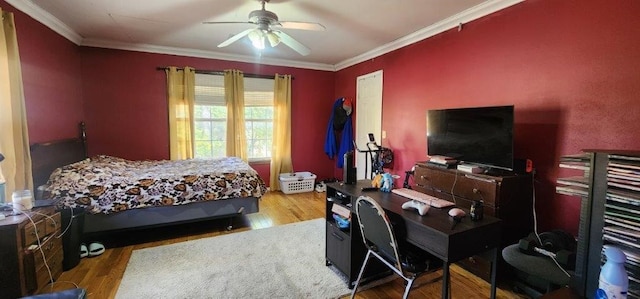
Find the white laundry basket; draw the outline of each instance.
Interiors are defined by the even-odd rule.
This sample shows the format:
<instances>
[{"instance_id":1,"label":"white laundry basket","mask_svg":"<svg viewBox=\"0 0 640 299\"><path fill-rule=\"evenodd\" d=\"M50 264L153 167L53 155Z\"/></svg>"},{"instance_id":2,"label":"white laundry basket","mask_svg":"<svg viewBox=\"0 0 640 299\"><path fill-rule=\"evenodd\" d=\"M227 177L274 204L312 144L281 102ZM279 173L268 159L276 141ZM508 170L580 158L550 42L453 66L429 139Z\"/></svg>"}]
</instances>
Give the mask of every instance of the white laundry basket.
<instances>
[{"instance_id":1,"label":"white laundry basket","mask_svg":"<svg viewBox=\"0 0 640 299\"><path fill-rule=\"evenodd\" d=\"M286 194L300 193L305 192L310 192L314 190L315 184L316 175L310 172L295 172L293 173L283 173L279 175L279 179L281 191Z\"/></svg>"}]
</instances>

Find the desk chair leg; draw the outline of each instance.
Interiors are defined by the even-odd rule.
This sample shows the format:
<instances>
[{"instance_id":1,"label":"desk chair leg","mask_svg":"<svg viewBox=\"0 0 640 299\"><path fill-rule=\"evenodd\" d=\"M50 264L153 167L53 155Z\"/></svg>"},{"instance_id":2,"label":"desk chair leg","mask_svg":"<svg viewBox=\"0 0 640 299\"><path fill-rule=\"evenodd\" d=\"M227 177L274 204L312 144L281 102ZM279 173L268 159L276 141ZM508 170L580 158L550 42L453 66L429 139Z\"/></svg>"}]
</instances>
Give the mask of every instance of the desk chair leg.
<instances>
[{"instance_id":1,"label":"desk chair leg","mask_svg":"<svg viewBox=\"0 0 640 299\"><path fill-rule=\"evenodd\" d=\"M371 251L369 250L366 255L365 259L362 266L356 281L351 294L351 299L354 299L359 285L361 281L363 274L371 256Z\"/></svg>"},{"instance_id":2,"label":"desk chair leg","mask_svg":"<svg viewBox=\"0 0 640 299\"><path fill-rule=\"evenodd\" d=\"M405 288L405 291L403 295L403 299L407 299L411 288L415 280L415 276L414 278L407 280L406 279L407 284Z\"/></svg>"}]
</instances>

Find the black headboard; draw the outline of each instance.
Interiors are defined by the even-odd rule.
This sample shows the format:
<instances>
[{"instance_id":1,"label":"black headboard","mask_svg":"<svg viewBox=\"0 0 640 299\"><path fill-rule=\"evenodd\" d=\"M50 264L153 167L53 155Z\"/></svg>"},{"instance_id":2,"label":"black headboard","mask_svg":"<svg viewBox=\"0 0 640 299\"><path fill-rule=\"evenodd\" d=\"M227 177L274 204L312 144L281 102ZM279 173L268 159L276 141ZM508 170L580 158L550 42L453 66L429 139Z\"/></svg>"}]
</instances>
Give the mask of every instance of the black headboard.
<instances>
[{"instance_id":1,"label":"black headboard","mask_svg":"<svg viewBox=\"0 0 640 299\"><path fill-rule=\"evenodd\" d=\"M30 146L32 164L33 182L36 189L40 186L46 184L52 172L59 167L77 162L87 158L86 143L86 134L83 122L80 126L81 133L79 138L65 139L42 143L35 143Z\"/></svg>"}]
</instances>

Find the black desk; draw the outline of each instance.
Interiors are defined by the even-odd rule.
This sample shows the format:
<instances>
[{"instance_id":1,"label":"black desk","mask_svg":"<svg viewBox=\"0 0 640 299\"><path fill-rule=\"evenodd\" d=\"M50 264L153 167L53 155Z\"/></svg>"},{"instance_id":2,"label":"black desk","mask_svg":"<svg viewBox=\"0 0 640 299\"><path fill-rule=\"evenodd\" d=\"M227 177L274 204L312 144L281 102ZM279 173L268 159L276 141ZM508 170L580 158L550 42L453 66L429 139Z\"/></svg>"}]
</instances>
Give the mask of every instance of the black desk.
<instances>
[{"instance_id":1,"label":"black desk","mask_svg":"<svg viewBox=\"0 0 640 299\"><path fill-rule=\"evenodd\" d=\"M442 298L449 298L450 277L449 270L449 265L465 258L484 253L489 253L492 261L491 282L491 299L495 298L496 292L496 264L498 260L498 249L500 244L501 226L501 220L487 215L480 221L475 222L466 217L452 229L453 220L448 214L449 208L438 209L432 207L425 216L420 216L415 209L403 210L401 205L409 199L394 194L377 191L367 192L362 192L361 187L370 186L370 181L360 181L355 185L345 185L338 183L331 183L330 187L355 197L362 195L369 196L378 202L387 212L401 216L405 221L407 241L432 254L443 261L443 275ZM354 242L361 242L361 240L354 240Z\"/></svg>"}]
</instances>

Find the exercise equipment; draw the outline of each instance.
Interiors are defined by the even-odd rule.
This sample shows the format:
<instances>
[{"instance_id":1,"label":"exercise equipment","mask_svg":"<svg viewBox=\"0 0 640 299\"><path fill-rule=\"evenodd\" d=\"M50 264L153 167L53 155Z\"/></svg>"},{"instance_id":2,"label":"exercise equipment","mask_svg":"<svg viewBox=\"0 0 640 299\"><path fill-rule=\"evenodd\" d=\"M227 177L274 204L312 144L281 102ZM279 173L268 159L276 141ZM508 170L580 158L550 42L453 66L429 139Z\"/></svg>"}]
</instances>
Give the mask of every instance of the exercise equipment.
<instances>
[{"instance_id":1,"label":"exercise equipment","mask_svg":"<svg viewBox=\"0 0 640 299\"><path fill-rule=\"evenodd\" d=\"M361 153L365 153L365 167L364 171L365 177L366 179L367 177L368 168L367 157L370 162L371 166L371 171L368 175L369 179L373 179L375 175L384 173L384 167L388 167L393 161L393 153L391 149L387 148L377 145L373 133L368 133L369 140L366 144L367 150L361 150L353 139L353 144L356 150Z\"/></svg>"}]
</instances>

